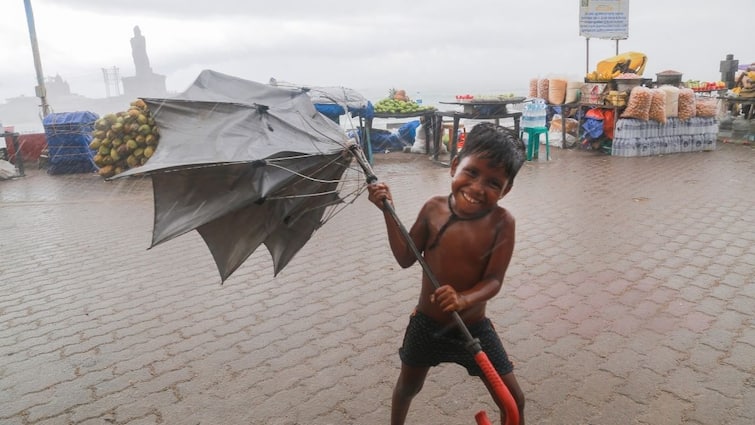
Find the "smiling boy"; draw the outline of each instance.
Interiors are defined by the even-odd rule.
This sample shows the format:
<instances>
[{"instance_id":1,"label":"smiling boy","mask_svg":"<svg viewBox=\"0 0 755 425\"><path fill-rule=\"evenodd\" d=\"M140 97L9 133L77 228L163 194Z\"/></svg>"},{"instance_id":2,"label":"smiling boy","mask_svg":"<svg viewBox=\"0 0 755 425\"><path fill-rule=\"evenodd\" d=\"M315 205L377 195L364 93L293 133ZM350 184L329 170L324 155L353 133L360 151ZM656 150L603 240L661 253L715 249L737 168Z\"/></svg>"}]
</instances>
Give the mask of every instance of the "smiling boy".
<instances>
[{"instance_id":1,"label":"smiling boy","mask_svg":"<svg viewBox=\"0 0 755 425\"><path fill-rule=\"evenodd\" d=\"M409 233L412 239L442 286L436 290L424 272L418 304L412 314L399 352L402 363L400 375L393 392L391 425L400 425L404 423L412 399L421 389L430 367L446 362L453 362L464 366L470 375L481 377L486 386L490 389L472 355L466 350L464 337L453 325L451 312L458 312L474 337L480 340L481 346L517 403L520 413L520 424L524 424L524 397L513 372L513 367L491 322L485 315L486 303L500 291L514 249L515 221L511 213L497 204L512 188L514 178L524 162L525 146L513 130L488 123L479 123L469 132L464 147L451 163L451 193L447 196L434 196L425 203ZM397 263L405 269L415 263L416 258L404 239L396 222L384 208L384 200L392 202L389 187L383 183L368 185L369 200L383 210L390 246ZM501 422L505 423L505 412L501 407Z\"/></svg>"}]
</instances>

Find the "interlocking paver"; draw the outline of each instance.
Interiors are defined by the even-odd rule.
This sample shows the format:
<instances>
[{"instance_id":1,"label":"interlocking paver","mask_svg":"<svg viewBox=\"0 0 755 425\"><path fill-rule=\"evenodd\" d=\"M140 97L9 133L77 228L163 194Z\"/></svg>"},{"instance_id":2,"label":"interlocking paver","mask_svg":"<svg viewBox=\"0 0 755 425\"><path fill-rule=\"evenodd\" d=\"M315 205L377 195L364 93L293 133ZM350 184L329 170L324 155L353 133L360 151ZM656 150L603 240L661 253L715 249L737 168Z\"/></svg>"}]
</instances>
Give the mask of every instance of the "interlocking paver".
<instances>
[{"instance_id":1,"label":"interlocking paver","mask_svg":"<svg viewBox=\"0 0 755 425\"><path fill-rule=\"evenodd\" d=\"M195 231L148 250L152 225L152 196L149 178L105 182L93 175L51 176L27 166L27 177L0 182L0 423L16 425L89 424L212 424L319 425L388 423L392 387L399 370L397 350L418 290L420 268L400 269L390 255L381 214L364 198L359 199L324 225L278 277L272 277L272 262L264 248L252 255L222 286L210 255ZM531 424L747 424L755 421L755 363L755 216L753 212L755 151L749 146L720 144L714 152L621 159L583 151L554 149L552 160L526 163L504 203L517 218L517 247L501 294L489 304L489 312L514 363L527 398L526 416ZM484 409L495 419L494 405L481 383L451 364L434 369L409 413L410 423L473 423L474 412ZM375 172L392 186L399 216L408 226L427 197L449 191L448 171L420 155L393 153L376 156Z\"/></svg>"}]
</instances>

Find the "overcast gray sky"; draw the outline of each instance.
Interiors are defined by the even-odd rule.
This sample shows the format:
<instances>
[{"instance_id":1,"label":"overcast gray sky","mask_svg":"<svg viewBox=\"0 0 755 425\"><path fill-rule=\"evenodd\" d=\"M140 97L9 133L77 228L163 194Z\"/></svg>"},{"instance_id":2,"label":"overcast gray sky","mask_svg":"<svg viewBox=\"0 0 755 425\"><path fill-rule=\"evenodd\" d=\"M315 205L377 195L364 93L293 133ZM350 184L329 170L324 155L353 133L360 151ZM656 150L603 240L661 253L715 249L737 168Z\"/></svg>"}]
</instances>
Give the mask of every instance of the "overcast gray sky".
<instances>
[{"instance_id":1,"label":"overcast gray sky","mask_svg":"<svg viewBox=\"0 0 755 425\"><path fill-rule=\"evenodd\" d=\"M147 50L153 71L166 76L169 91L183 91L203 69L210 69L264 83L271 77L303 84L344 86L356 89L375 102L392 87L405 88L408 93L425 92L497 94L514 91L526 93L530 77L563 76L581 79L586 71L586 42L579 34L579 0L459 0L384 0L373 2L314 1L156 0L139 2L88 0L32 0L38 41L45 77L59 75L70 84L72 92L95 98L106 97L102 68L119 67L121 77L135 74L130 45L134 25L139 25L147 41ZM631 0L629 8L629 39L619 42L619 51L639 51L648 55L646 77L670 68L684 73L684 79L720 80L719 63L729 52L743 63L755 61L752 30L755 8L754 0ZM2 0L0 35L0 101L19 95L34 96L36 77L23 0ZM598 61L615 54L615 41L590 39L590 68Z\"/></svg>"}]
</instances>

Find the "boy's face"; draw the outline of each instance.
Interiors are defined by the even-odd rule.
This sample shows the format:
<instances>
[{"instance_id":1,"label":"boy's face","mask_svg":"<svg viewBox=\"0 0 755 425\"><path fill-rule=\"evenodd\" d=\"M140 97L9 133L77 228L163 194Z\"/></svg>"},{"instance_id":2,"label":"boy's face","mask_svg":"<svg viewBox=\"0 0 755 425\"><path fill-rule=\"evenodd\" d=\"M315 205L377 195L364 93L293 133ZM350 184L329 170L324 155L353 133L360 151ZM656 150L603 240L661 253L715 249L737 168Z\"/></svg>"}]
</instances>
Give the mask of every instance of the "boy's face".
<instances>
[{"instance_id":1,"label":"boy's face","mask_svg":"<svg viewBox=\"0 0 755 425\"><path fill-rule=\"evenodd\" d=\"M458 157L454 159L451 165L451 173L452 179L451 186L454 210L458 214L464 216L472 216L494 208L499 200L511 189L508 177L502 167L491 167L489 159L481 158L477 155L470 155L459 161Z\"/></svg>"}]
</instances>

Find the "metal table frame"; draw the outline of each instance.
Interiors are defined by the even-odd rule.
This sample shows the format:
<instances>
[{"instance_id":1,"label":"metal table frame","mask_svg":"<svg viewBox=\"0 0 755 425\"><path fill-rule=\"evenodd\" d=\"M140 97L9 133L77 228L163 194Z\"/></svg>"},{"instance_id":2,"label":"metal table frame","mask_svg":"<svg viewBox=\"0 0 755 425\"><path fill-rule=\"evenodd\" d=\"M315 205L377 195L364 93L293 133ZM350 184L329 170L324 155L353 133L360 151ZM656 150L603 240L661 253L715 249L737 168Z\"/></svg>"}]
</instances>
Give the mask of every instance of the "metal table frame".
<instances>
[{"instance_id":1,"label":"metal table frame","mask_svg":"<svg viewBox=\"0 0 755 425\"><path fill-rule=\"evenodd\" d=\"M364 122L362 138L364 142L368 161L371 165L373 163L372 146L371 148L370 132L372 128L374 118L387 119L418 118L425 117L425 123L423 126L426 138L426 152L430 152L431 129L436 125L434 124L436 111L433 109L406 113L374 113L374 117L365 118Z\"/></svg>"},{"instance_id":2,"label":"metal table frame","mask_svg":"<svg viewBox=\"0 0 755 425\"><path fill-rule=\"evenodd\" d=\"M494 120L497 125L500 123L500 119L510 118L514 118L514 130L518 136L520 129L520 121L522 116L522 112L512 112L507 109L509 104L524 103L524 98L515 98L511 100L491 101L455 102L441 102L439 103L466 106L495 108L492 112L482 109L469 112L447 111L439 111L435 113L433 149L433 161L449 167L457 153L458 134L459 124L461 119L489 120ZM453 118L453 128L449 144L450 159L448 163L441 162L439 159L440 146L442 139L442 124L444 116Z\"/></svg>"}]
</instances>

